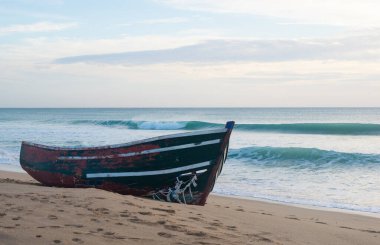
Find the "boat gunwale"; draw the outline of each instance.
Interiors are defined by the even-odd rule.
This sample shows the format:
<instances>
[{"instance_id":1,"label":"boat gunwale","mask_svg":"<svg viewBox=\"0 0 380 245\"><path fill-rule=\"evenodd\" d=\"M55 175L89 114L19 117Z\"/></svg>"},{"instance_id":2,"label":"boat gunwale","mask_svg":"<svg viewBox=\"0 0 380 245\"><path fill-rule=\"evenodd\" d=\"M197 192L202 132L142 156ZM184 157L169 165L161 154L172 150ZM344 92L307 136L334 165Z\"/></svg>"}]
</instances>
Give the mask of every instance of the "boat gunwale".
<instances>
[{"instance_id":1,"label":"boat gunwale","mask_svg":"<svg viewBox=\"0 0 380 245\"><path fill-rule=\"evenodd\" d=\"M45 149L54 150L68 151L69 150L91 150L110 149L126 147L147 143L155 141L160 140L175 138L190 136L194 136L218 133L224 133L228 131L228 129L224 128L220 129L202 130L201 130L193 132L187 132L183 133L171 134L161 136L153 137L141 140L138 140L120 144L116 144L100 146L80 147L74 147L62 146L64 147L56 146L50 146L37 143L35 143L27 141L22 141L22 145L27 145Z\"/></svg>"},{"instance_id":2,"label":"boat gunwale","mask_svg":"<svg viewBox=\"0 0 380 245\"><path fill-rule=\"evenodd\" d=\"M147 150L133 152L114 154L110 155L88 156L60 156L56 159L61 160L82 160L103 159L109 159L122 158L135 157L135 156L151 154L160 153L170 151L174 151L187 149L196 147L200 147L219 144L221 143L221 139L216 139L214 140L204 141L200 143L192 143L186 144L167 147L158 148Z\"/></svg>"}]
</instances>

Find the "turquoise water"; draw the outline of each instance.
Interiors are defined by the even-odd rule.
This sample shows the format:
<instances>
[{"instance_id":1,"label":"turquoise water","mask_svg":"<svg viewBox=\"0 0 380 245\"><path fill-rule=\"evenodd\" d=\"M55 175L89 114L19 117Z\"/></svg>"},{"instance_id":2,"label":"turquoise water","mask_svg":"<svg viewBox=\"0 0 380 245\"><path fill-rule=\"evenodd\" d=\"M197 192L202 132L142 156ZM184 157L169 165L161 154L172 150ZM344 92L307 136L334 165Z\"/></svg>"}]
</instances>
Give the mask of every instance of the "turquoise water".
<instances>
[{"instance_id":1,"label":"turquoise water","mask_svg":"<svg viewBox=\"0 0 380 245\"><path fill-rule=\"evenodd\" d=\"M21 141L25 140L45 144L65 146L89 146L121 143L161 135L188 131L220 127L228 120L234 120L237 124L232 136L229 157L222 174L215 187L214 192L222 194L325 207L331 207L376 213L380 213L380 108L254 108L250 109L234 108L202 109L193 108L183 109L152 109L0 109L0 168L19 168L18 157Z\"/></svg>"}]
</instances>

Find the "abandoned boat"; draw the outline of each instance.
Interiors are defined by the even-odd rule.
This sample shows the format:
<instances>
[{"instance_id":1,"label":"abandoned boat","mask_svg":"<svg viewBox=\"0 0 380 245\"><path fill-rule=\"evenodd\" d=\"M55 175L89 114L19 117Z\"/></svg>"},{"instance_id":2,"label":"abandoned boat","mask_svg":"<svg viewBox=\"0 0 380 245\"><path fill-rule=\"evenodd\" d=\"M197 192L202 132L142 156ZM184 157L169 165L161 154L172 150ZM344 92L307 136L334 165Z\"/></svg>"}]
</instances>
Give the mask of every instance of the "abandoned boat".
<instances>
[{"instance_id":1,"label":"abandoned boat","mask_svg":"<svg viewBox=\"0 0 380 245\"><path fill-rule=\"evenodd\" d=\"M23 169L38 181L47 186L68 187L93 187L119 193L151 198L164 201L198 205L204 205L209 194L212 190L227 157L230 135L235 123L231 121L226 123L225 128L199 131L162 136L123 144L98 147L74 148L48 146L27 142L22 142L20 157L20 162Z\"/></svg>"}]
</instances>

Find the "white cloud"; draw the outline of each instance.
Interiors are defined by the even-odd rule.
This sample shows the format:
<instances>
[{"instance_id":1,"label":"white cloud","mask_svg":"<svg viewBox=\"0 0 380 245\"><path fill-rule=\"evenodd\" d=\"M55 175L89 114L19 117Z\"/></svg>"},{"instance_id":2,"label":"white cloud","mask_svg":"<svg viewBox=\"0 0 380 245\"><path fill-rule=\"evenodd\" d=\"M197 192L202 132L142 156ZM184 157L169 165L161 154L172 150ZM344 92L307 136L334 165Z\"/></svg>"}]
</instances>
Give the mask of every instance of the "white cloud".
<instances>
[{"instance_id":1,"label":"white cloud","mask_svg":"<svg viewBox=\"0 0 380 245\"><path fill-rule=\"evenodd\" d=\"M59 31L65 29L77 26L77 24L75 23L61 23L41 22L37 22L39 23L20 25L13 25L5 27L0 27L0 35L10 34L17 33L21 33L40 32Z\"/></svg>"},{"instance_id":2,"label":"white cloud","mask_svg":"<svg viewBox=\"0 0 380 245\"><path fill-rule=\"evenodd\" d=\"M188 22L188 20L187 18L179 17L173 17L171 18L166 18L152 19L148 19L139 21L135 21L125 24L123 24L123 26L127 26L139 24L153 25L158 24L174 24L179 23Z\"/></svg>"},{"instance_id":3,"label":"white cloud","mask_svg":"<svg viewBox=\"0 0 380 245\"><path fill-rule=\"evenodd\" d=\"M173 7L189 10L214 12L221 13L235 13L250 14L288 19L303 23L318 24L340 25L351 26L380 26L380 15L377 13L380 8L380 1L368 0L320 0L316 1L308 0L290 0L286 1L282 0L236 0L232 1L228 0L156 0Z\"/></svg>"},{"instance_id":4,"label":"white cloud","mask_svg":"<svg viewBox=\"0 0 380 245\"><path fill-rule=\"evenodd\" d=\"M189 64L161 64L138 66L84 64L56 65L52 64L45 67L40 67L33 64L22 64L22 70L19 63L12 64L6 63L0 65L6 72L0 74L0 84L2 91L0 98L0 105L7 106L50 106L63 107L67 106L82 107L94 106L103 107L117 107L130 106L134 107L165 106L379 106L380 86L378 82L380 75L377 62L317 61L295 61L293 62L243 62L199 65Z\"/></svg>"},{"instance_id":5,"label":"white cloud","mask_svg":"<svg viewBox=\"0 0 380 245\"><path fill-rule=\"evenodd\" d=\"M231 40L221 39L217 39L183 46L157 50L147 50L127 52L118 52L102 54L86 55L81 55L61 58L56 60L56 63L64 64L73 63L98 63L135 65L182 62L193 63L226 62L254 61L261 62L269 62L303 60L364 60L380 61L380 34L379 30L374 30L373 33L342 37L338 38L320 39L275 40L263 40L235 39Z\"/></svg>"},{"instance_id":6,"label":"white cloud","mask_svg":"<svg viewBox=\"0 0 380 245\"><path fill-rule=\"evenodd\" d=\"M60 57L93 54L117 53L123 51L127 52L176 48L183 46L195 44L200 42L201 37L193 37L187 36L179 37L147 35L145 36L127 36L119 38L97 39L63 38L26 38L23 42L15 44L0 44L0 61L2 60L23 62L25 61L37 63L50 63L55 59Z\"/></svg>"},{"instance_id":7,"label":"white cloud","mask_svg":"<svg viewBox=\"0 0 380 245\"><path fill-rule=\"evenodd\" d=\"M199 36L153 36L125 37L118 39L103 39L97 40L44 38L30 39L20 44L0 44L0 83L1 91L0 106L30 106L41 107L49 105L58 107L73 106L91 107L156 106L379 106L380 86L380 70L378 65L379 49L379 30L374 30L370 33L360 33L360 35L326 39L279 40L223 39L219 37L206 42ZM91 56L84 56L83 62L62 65L51 62L58 57L91 54L124 53L136 55L138 59L119 62L108 62L105 58L99 62L91 62ZM153 56L162 51L161 56L150 61L149 56ZM187 52L189 58L181 57Z\"/></svg>"}]
</instances>

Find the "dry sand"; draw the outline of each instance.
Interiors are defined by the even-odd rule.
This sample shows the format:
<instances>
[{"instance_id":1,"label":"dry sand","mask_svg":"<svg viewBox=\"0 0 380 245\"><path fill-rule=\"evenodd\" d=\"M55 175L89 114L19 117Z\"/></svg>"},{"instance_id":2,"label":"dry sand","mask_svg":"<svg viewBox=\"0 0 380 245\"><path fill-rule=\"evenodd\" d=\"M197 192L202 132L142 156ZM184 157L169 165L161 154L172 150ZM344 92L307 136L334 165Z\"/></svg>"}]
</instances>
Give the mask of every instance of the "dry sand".
<instances>
[{"instance_id":1,"label":"dry sand","mask_svg":"<svg viewBox=\"0 0 380 245\"><path fill-rule=\"evenodd\" d=\"M25 174L0 171L0 244L241 244L380 244L380 219L376 218L352 214L308 209L270 203L215 196L210 196L205 207L172 204L122 195L95 189L70 189L46 187L40 185Z\"/></svg>"}]
</instances>

